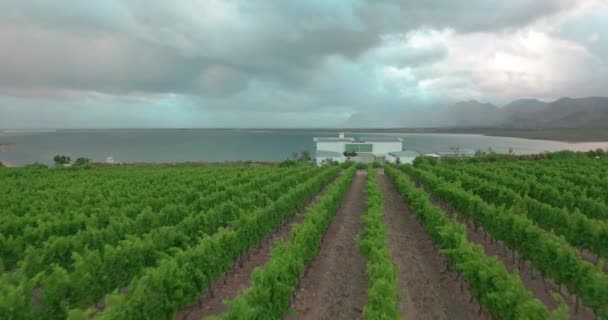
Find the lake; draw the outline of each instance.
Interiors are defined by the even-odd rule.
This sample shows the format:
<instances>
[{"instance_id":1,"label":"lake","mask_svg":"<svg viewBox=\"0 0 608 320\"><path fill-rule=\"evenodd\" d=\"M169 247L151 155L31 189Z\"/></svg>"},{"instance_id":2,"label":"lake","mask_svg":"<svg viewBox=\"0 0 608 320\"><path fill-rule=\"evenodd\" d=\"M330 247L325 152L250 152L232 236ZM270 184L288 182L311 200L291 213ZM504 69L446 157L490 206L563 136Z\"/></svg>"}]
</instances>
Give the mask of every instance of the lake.
<instances>
[{"instance_id":1,"label":"lake","mask_svg":"<svg viewBox=\"0 0 608 320\"><path fill-rule=\"evenodd\" d=\"M5 144L0 150L0 161L13 165L19 166L35 162L53 164L52 158L58 154L66 154L73 158L86 157L102 163L108 157L113 157L116 162L155 162L160 163L190 161L214 162L244 160L265 161L283 160L291 156L292 152L307 150L314 152L313 136L334 136L336 133L310 130L234 130L194 129L190 130L168 129L156 130L81 130L34 132L0 132L0 145ZM608 143L568 143L552 141L464 134L390 134L365 133L347 134L347 136L359 137L372 135L387 136L399 136L403 138L405 148L423 153L447 151L456 146L461 149L486 150L490 148L497 152L507 153L510 147L516 154L535 153L568 149L583 151L608 147Z\"/></svg>"}]
</instances>

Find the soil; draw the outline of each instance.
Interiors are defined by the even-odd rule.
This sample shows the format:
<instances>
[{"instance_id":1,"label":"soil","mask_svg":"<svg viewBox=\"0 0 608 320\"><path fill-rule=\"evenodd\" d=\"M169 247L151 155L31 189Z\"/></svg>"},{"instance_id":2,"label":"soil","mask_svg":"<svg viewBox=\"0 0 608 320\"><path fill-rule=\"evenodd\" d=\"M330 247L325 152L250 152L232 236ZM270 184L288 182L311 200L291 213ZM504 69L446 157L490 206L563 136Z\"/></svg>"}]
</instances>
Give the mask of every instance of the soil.
<instances>
[{"instance_id":1,"label":"soil","mask_svg":"<svg viewBox=\"0 0 608 320\"><path fill-rule=\"evenodd\" d=\"M405 203L395 187L384 173L380 172L378 176L378 183L385 197L384 204L384 214L393 261L398 270L399 309L404 319L483 319L487 316L485 312L479 313L480 308L477 302L470 303L470 295L466 291L461 293L460 280L455 272L446 270L444 259L436 249L425 231Z\"/></svg>"},{"instance_id":2,"label":"soil","mask_svg":"<svg viewBox=\"0 0 608 320\"><path fill-rule=\"evenodd\" d=\"M574 295L569 294L565 288L561 289L549 279L543 280L539 272L534 269L529 262L520 262L517 252L509 249L500 241L496 241L488 234L481 227L477 230L463 218L458 218L466 227L469 241L481 245L484 249L486 255L497 257L507 268L511 272L519 275L525 286L530 289L534 297L538 299L547 306L551 310L555 309L559 304L553 297L553 295L560 295L563 299L568 307L570 312L570 318L574 320L581 319L595 319L595 317L590 309L583 306L579 300L578 313L576 310L576 299ZM434 196L431 196L433 202L449 214L456 212L450 206Z\"/></svg>"},{"instance_id":3,"label":"soil","mask_svg":"<svg viewBox=\"0 0 608 320\"><path fill-rule=\"evenodd\" d=\"M186 320L193 319L199 320L212 315L221 315L229 310L229 306L224 303L235 298L246 290L250 285L251 275L254 269L264 265L271 257L270 253L272 248L280 241L284 241L288 240L292 225L302 222L307 209L318 201L325 193L329 185L333 184L333 181L327 185L314 197L307 204L296 216L283 222L280 227L271 234L264 238L260 245L252 247L235 265L232 270L230 270L220 277L212 287L207 292L203 293L197 302L179 311L174 317L174 319Z\"/></svg>"},{"instance_id":4,"label":"soil","mask_svg":"<svg viewBox=\"0 0 608 320\"><path fill-rule=\"evenodd\" d=\"M291 305L292 311L285 319L330 319L334 320L343 319L353 320L361 318L363 314L363 307L366 302L368 285L365 273L366 269L366 259L360 252L355 241L355 236L363 230L363 223L360 217L366 209L366 197L364 191L366 187L366 171L359 171L355 177L323 240L318 256L311 262L300 281L298 289L294 293L294 298Z\"/></svg>"}]
</instances>

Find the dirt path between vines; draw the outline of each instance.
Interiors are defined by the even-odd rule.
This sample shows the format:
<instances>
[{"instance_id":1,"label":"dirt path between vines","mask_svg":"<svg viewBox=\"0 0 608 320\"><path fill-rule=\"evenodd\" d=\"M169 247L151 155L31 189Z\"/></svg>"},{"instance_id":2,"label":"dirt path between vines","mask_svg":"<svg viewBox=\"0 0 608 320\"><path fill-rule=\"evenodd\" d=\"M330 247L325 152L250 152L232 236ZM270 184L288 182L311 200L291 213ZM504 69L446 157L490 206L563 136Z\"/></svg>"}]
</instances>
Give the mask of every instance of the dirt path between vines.
<instances>
[{"instance_id":1,"label":"dirt path between vines","mask_svg":"<svg viewBox=\"0 0 608 320\"><path fill-rule=\"evenodd\" d=\"M404 319L485 319L485 314L478 314L479 307L478 303L469 303L470 294L460 292L460 283L455 272L448 272L445 267L444 259L434 247L426 232L417 220L384 172L378 172L378 183L385 197L384 202L384 215L393 261L398 270L398 285L399 309Z\"/></svg>"},{"instance_id":2,"label":"dirt path between vines","mask_svg":"<svg viewBox=\"0 0 608 320\"><path fill-rule=\"evenodd\" d=\"M533 296L549 307L549 310L553 310L559 306L558 302L553 298L552 294L559 294L558 286L553 283L550 279L546 279L544 284L539 272L533 269L528 262L524 263L523 269L518 269L518 253L509 249L500 242L494 241L490 235L486 234L480 226L476 232L473 226L468 224L464 218L460 217L458 220L466 226L468 240L472 243L481 245L487 255L497 257L507 268L512 273L518 274L525 286L531 290ZM576 303L574 296L567 294L566 289L562 289L562 296L570 312L570 320L596 319L591 310L580 304L578 312L574 312ZM454 211L449 205L432 194L431 201L444 210L447 214Z\"/></svg>"},{"instance_id":3,"label":"dirt path between vines","mask_svg":"<svg viewBox=\"0 0 608 320\"><path fill-rule=\"evenodd\" d=\"M288 240L293 224L301 223L307 209L318 201L325 193L334 180L328 184L294 217L285 221L276 231L264 238L260 247L256 246L250 249L244 256L242 260L242 264L236 264L234 268L228 271L216 281L209 292L204 293L197 302L179 311L174 317L175 320L199 320L212 315L221 315L229 310L229 306L224 303L224 301L232 300L245 291L250 285L251 275L254 269L264 265L271 258L270 253L272 248L280 241L284 241Z\"/></svg>"},{"instance_id":4,"label":"dirt path between vines","mask_svg":"<svg viewBox=\"0 0 608 320\"><path fill-rule=\"evenodd\" d=\"M301 281L291 305L293 312L286 317L286 319L311 319L318 320L329 319L333 320L346 319L351 320L361 318L364 305L366 301L368 284L366 278L366 259L360 252L355 242L355 236L363 230L363 223L360 217L366 209L365 189L366 185L366 171L359 171L355 177L323 240L319 254L310 264Z\"/></svg>"}]
</instances>

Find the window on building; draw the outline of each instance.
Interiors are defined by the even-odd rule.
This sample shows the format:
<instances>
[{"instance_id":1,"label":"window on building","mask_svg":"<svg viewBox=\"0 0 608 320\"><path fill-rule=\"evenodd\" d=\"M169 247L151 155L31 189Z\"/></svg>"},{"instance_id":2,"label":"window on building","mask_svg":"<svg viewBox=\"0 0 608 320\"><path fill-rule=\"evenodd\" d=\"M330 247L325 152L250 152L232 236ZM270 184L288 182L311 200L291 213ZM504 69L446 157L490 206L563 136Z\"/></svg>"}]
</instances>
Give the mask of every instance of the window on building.
<instances>
[{"instance_id":1,"label":"window on building","mask_svg":"<svg viewBox=\"0 0 608 320\"><path fill-rule=\"evenodd\" d=\"M348 153L367 152L371 153L372 151L372 144L346 144L346 152Z\"/></svg>"}]
</instances>

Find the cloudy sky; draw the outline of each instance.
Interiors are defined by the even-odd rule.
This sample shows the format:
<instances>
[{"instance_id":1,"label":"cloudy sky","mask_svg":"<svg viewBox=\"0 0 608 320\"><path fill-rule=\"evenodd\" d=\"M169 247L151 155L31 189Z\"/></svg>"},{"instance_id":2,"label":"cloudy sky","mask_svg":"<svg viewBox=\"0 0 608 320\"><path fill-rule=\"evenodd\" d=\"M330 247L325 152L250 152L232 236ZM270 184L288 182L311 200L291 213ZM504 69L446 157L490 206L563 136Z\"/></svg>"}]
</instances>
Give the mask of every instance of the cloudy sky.
<instances>
[{"instance_id":1,"label":"cloudy sky","mask_svg":"<svg viewBox=\"0 0 608 320\"><path fill-rule=\"evenodd\" d=\"M500 105L519 98L556 99L563 96L608 96L608 0L425 0L307 0L184 0L180 1L142 0L0 0L0 128L163 127L329 127L359 124L352 119L374 119L370 125L395 126L413 110L424 110L456 101L474 99Z\"/></svg>"}]
</instances>

